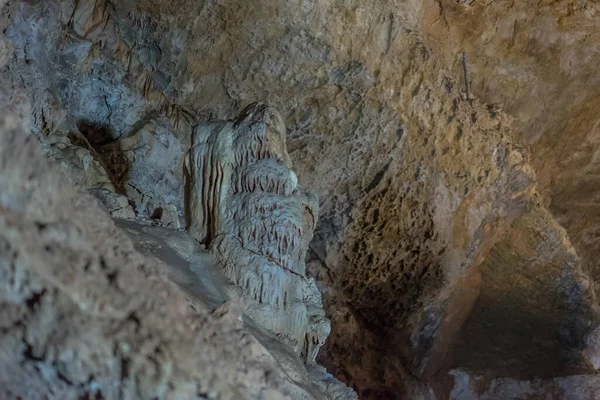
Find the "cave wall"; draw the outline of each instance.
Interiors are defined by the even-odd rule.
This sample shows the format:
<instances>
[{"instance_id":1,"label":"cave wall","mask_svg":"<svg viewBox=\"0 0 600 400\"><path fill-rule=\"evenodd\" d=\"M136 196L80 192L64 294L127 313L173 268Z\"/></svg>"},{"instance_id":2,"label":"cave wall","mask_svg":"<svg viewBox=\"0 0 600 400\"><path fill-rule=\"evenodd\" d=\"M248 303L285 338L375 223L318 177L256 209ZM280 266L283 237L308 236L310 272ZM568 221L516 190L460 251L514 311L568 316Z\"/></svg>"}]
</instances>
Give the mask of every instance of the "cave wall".
<instances>
[{"instance_id":1,"label":"cave wall","mask_svg":"<svg viewBox=\"0 0 600 400\"><path fill-rule=\"evenodd\" d=\"M156 209L171 210L170 222L177 227L185 224L183 159L196 125L215 118L230 119L246 104L262 99L280 110L287 128L288 151L299 181L320 198L319 220L307 259L308 274L316 277L333 331L317 359L366 398L449 397L459 374L447 375L451 368L465 368L474 376L525 379L594 371L595 348L588 337L597 325L592 263L594 219L588 217L594 185L571 186L571 177L582 176L581 162L593 153L593 134L582 137L593 116L593 73L584 66L569 69L567 62L577 50L569 18L578 13L590 23L577 29L593 31L592 11L565 7L561 25L546 24L557 6L546 5L532 18L522 10L532 5L398 1L297 1L217 2L140 0L123 2L81 0L77 1L11 1L1 26L15 53L2 78L32 101L33 129L48 154L66 139L86 138L89 154L106 165L109 176L91 180L101 186L107 181L134 205L124 211L152 216ZM521 20L514 24L502 15L506 8ZM546 38L535 52L529 37ZM562 36L548 36L556 26L568 28ZM593 169L585 169L579 184L593 178ZM540 371L539 354L553 353ZM565 68L556 73L545 62L558 63ZM577 108L564 93L577 93ZM465 64L470 86L465 85Z\"/></svg>"},{"instance_id":2,"label":"cave wall","mask_svg":"<svg viewBox=\"0 0 600 400\"><path fill-rule=\"evenodd\" d=\"M114 399L167 398L212 399L268 398L279 399L303 398L303 391L286 384L280 368L263 346L243 325L240 314L225 308L214 314L208 309L193 305L182 290L166 277L166 271L161 264L139 252L130 239L103 210L93 196L75 191L61 174L44 159L35 138L22 131L18 117L4 111L0 121L0 275L0 398L7 399Z\"/></svg>"},{"instance_id":3,"label":"cave wall","mask_svg":"<svg viewBox=\"0 0 600 400\"><path fill-rule=\"evenodd\" d=\"M432 2L424 2L420 24L423 28L424 38L456 78L464 81L464 67L461 54L466 54L472 95L484 102L496 105L515 117L518 129L514 138L531 149L531 161L538 174L539 186L546 203L559 223L566 229L584 263L584 267L596 281L598 277L597 240L598 212L595 200L597 196L597 180L598 92L600 77L596 67L600 54L597 39L599 6L593 2L566 1L562 2L480 2L460 3L448 1Z\"/></svg>"}]
</instances>

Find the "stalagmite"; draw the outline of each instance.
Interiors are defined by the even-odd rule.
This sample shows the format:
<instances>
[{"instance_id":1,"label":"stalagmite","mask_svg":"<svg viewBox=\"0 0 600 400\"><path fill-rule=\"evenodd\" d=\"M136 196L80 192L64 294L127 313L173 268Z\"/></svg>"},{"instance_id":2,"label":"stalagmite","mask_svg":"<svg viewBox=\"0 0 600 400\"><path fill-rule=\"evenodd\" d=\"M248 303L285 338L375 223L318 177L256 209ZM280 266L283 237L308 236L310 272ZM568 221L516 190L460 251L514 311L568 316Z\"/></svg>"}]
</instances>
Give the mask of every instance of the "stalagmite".
<instances>
[{"instance_id":1,"label":"stalagmite","mask_svg":"<svg viewBox=\"0 0 600 400\"><path fill-rule=\"evenodd\" d=\"M320 295L315 285L309 285L305 272L304 257L316 223L312 216L318 214L317 196L300 188L285 146L285 126L278 112L265 104L255 103L245 108L235 121L210 122L199 126L193 134L192 146L186 158L186 167L189 173L191 218L188 222L188 230L198 241L207 245L216 255L229 279L241 288L246 304L246 312L260 324L267 327L300 353L307 362L313 362L329 331L329 321L322 315L316 315L307 304L307 294L320 300Z\"/></svg>"}]
</instances>

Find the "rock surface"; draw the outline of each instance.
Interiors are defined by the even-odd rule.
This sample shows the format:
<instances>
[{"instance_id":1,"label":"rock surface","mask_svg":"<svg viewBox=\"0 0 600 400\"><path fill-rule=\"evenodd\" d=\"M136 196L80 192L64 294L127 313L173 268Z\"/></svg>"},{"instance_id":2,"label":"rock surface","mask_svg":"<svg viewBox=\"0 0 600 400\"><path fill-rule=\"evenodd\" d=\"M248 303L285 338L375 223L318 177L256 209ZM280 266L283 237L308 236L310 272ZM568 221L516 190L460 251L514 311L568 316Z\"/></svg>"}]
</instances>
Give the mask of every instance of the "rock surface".
<instances>
[{"instance_id":1,"label":"rock surface","mask_svg":"<svg viewBox=\"0 0 600 400\"><path fill-rule=\"evenodd\" d=\"M596 66L600 57L600 48L595 38L600 26L598 18L600 8L597 3L584 1L496 3L476 1L469 3L445 1L425 1L421 22L426 40L456 77L464 80L462 53L467 56L472 95L484 101L499 106L515 117L519 128L514 138L531 148L531 161L538 174L539 186L550 209L557 220L567 231L581 258L585 270L597 281L600 272L597 255L599 243L595 240L597 227L597 169L598 103L597 95L600 84L600 78Z\"/></svg>"},{"instance_id":2,"label":"rock surface","mask_svg":"<svg viewBox=\"0 0 600 400\"><path fill-rule=\"evenodd\" d=\"M330 332L329 320L324 317L320 293L312 280L306 277L305 256L317 222L318 208L316 196L301 188L291 166L285 142L286 129L279 112L263 104L255 103L248 106L235 121L214 121L199 125L194 132L185 166L189 180L189 231L198 241L213 250L226 275L240 290L248 313L260 325L279 337L309 363L314 363L318 352Z\"/></svg>"},{"instance_id":3,"label":"rock surface","mask_svg":"<svg viewBox=\"0 0 600 400\"><path fill-rule=\"evenodd\" d=\"M163 278L159 266L138 252L128 238L101 209L90 195L77 195L43 160L34 138L14 129L3 115L1 119L0 178L0 238L1 314L0 397L8 399L34 399L127 398L221 398L225 399L254 398L296 398L285 389L275 364L265 357L265 350L247 331L240 320L193 309L182 291L173 283Z\"/></svg>"},{"instance_id":4,"label":"rock surface","mask_svg":"<svg viewBox=\"0 0 600 400\"><path fill-rule=\"evenodd\" d=\"M188 233L151 226L151 220L115 223L92 196L75 192L65 178L44 161L34 136L24 134L14 114L0 116L0 227L0 274L3 284L0 290L1 341L0 366L0 397L10 399L55 398L59 399L104 398L108 399L167 398L230 399L328 399L355 398L354 393L335 380L316 364L307 366L291 348L244 314L226 293L230 285L211 254L201 249Z\"/></svg>"},{"instance_id":5,"label":"rock surface","mask_svg":"<svg viewBox=\"0 0 600 400\"><path fill-rule=\"evenodd\" d=\"M332 332L317 359L338 378L353 386L362 398L486 399L529 396L594 398L600 357L596 279L598 245L595 208L596 100L596 6L588 2L532 3L375 0L371 1L159 1L9 1L0 24L14 55L1 73L2 83L23 92L32 105L33 123L23 129L35 133L48 157L60 162L74 184L95 194L114 217L150 219L155 226L184 227L186 216L185 154L209 120L232 120L245 105L263 100L281 110L289 157L261 169L255 180L285 176L291 164L299 182L320 198L318 221L305 263L311 289L319 287ZM307 376L322 376L322 372L308 369ZM10 104L28 103L13 97Z\"/></svg>"},{"instance_id":6,"label":"rock surface","mask_svg":"<svg viewBox=\"0 0 600 400\"><path fill-rule=\"evenodd\" d=\"M283 307L302 308L300 321L287 324L279 320L296 317L297 313L279 311L280 316L253 312L253 305L270 304L275 296L250 296L256 289L236 287L248 266L243 258L215 257L185 232L168 229L180 226L177 206L153 201L178 197L174 203L183 205L183 184L174 193L164 186L164 172L157 178L131 175L132 171L157 169L170 160L162 151L152 157L154 144L144 139L144 127L120 141L112 138L112 128L87 120L77 120L77 132L36 137L24 131L29 109L12 100L13 113L7 109L0 116L0 205L2 226L0 270L5 286L0 294L3 350L1 382L1 398L183 398L238 399L242 398L355 399L354 393L315 363L316 354L330 330L316 285L304 276L304 256L316 221L305 227L303 195L298 195L297 177L287 169L294 182L281 186L281 196L298 196L298 217L284 223L298 223L303 230L287 243L293 253L285 296L281 296ZM196 205L205 201L201 175L196 174L189 195ZM279 140L278 152L289 162L285 146L285 126L278 137L260 137L269 147ZM62 176L43 159L38 148L40 140L46 156L60 167ZM236 253L229 241L218 245L220 255ZM251 207L243 214L250 220L261 217L260 211ZM248 128L265 128L256 117L245 122ZM257 236L255 246L279 244ZM240 171L256 174L248 158ZM0 95L2 102L16 98L4 88ZM289 266L280 254L277 269ZM253 202L240 199L240 211ZM238 271L230 283L224 273ZM229 161L228 155L214 154L224 163ZM310 209L316 216L318 208L313 198ZM266 276L259 275L251 280L254 286ZM144 192L130 183L130 178L144 188ZM264 293L275 288L264 282ZM221 260L225 260L228 268L220 269ZM196 155L195 162L209 162ZM110 217L130 219L113 222ZM206 178L204 182L212 187L215 183ZM21 111L21 121L14 111ZM244 137L237 142L244 147ZM77 192L70 185L88 193ZM234 220L244 226L245 220Z\"/></svg>"}]
</instances>

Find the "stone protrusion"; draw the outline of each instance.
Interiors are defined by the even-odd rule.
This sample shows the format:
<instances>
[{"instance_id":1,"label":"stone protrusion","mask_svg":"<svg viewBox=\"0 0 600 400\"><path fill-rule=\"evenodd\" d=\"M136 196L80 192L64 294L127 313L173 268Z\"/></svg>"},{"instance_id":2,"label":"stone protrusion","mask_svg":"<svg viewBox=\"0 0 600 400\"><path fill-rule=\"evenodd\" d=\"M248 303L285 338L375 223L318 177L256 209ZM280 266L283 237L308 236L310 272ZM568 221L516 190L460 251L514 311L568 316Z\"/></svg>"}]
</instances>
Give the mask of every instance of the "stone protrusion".
<instances>
[{"instance_id":1,"label":"stone protrusion","mask_svg":"<svg viewBox=\"0 0 600 400\"><path fill-rule=\"evenodd\" d=\"M291 346L308 361L312 363L330 331L329 321L324 317L317 287L307 279L304 258L315 227L318 213L318 198L298 186L297 176L291 169L291 163L285 147L285 127L279 112L265 105L256 103L247 107L234 122L222 121L203 124L196 129L185 165L189 179L189 214L188 229L193 236L214 251L226 275L241 292L247 314ZM313 300L318 299L319 307L312 307Z\"/></svg>"}]
</instances>

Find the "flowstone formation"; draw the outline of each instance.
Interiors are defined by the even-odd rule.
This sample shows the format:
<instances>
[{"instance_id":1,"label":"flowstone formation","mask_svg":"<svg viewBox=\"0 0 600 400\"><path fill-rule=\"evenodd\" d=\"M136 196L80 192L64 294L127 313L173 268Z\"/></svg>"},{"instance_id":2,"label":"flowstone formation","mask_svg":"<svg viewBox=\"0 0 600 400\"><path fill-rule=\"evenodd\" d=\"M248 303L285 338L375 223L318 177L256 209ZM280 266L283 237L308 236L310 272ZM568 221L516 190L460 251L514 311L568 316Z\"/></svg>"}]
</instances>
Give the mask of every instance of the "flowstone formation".
<instances>
[{"instance_id":1,"label":"flowstone formation","mask_svg":"<svg viewBox=\"0 0 600 400\"><path fill-rule=\"evenodd\" d=\"M318 212L318 198L298 185L285 144L286 129L280 114L274 109L264 104L254 103L244 109L236 121L218 121L202 124L195 130L186 164L189 180L189 231L199 241L214 251L227 276L238 287L248 314L268 330L276 334L308 362L312 363L330 331L329 321L324 317L320 294L313 279L307 278L304 258L316 225Z\"/></svg>"}]
</instances>

